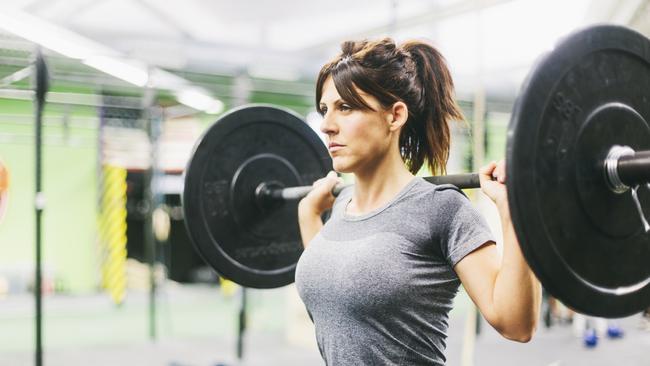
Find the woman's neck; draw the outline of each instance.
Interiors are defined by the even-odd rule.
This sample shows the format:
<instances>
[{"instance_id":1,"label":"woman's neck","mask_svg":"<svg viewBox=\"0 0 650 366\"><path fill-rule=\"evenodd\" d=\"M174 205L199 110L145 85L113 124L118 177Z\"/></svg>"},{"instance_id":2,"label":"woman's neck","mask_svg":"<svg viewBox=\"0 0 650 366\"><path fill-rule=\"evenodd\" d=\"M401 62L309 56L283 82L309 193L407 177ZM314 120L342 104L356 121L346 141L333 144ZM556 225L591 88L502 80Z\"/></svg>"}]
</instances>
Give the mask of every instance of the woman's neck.
<instances>
[{"instance_id":1,"label":"woman's neck","mask_svg":"<svg viewBox=\"0 0 650 366\"><path fill-rule=\"evenodd\" d=\"M414 175L408 170L399 154L392 154L391 156L381 159L379 163L367 169L355 172L355 190L354 195L347 209L347 213L358 214L369 212L382 206L391 200L413 179Z\"/></svg>"}]
</instances>

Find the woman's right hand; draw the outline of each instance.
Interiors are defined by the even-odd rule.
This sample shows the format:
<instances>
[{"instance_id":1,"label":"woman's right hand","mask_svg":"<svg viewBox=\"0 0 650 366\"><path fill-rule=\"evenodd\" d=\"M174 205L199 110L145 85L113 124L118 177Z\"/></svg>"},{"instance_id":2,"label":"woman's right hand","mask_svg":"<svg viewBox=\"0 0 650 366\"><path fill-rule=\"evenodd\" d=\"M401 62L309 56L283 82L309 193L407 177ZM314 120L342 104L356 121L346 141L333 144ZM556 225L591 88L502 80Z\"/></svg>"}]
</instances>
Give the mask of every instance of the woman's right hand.
<instances>
[{"instance_id":1,"label":"woman's right hand","mask_svg":"<svg viewBox=\"0 0 650 366\"><path fill-rule=\"evenodd\" d=\"M320 216L324 212L330 209L333 205L335 198L332 192L333 188L338 184L343 182L343 180L337 176L336 172L330 171L325 177L317 180L312 184L313 188L299 203L299 215Z\"/></svg>"}]
</instances>

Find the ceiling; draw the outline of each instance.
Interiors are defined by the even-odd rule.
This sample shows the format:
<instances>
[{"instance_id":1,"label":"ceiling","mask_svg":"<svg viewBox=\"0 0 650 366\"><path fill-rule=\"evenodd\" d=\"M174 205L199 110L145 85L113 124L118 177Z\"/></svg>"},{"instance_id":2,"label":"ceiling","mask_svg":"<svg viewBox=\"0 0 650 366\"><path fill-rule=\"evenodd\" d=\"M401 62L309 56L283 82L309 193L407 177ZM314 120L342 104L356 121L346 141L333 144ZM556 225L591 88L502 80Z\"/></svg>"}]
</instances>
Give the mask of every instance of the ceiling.
<instances>
[{"instance_id":1,"label":"ceiling","mask_svg":"<svg viewBox=\"0 0 650 366\"><path fill-rule=\"evenodd\" d=\"M250 88L313 97L313 81L320 66L336 53L341 40L385 36L397 39L424 38L440 48L449 61L461 98L470 99L477 88L485 89L489 99L511 101L534 60L565 34L586 25L605 22L626 25L650 36L650 0L440 0L330 0L326 2L291 0L274 1L252 0L227 1L221 0L11 0L0 12L12 17L27 15L74 35L82 42L87 40L124 59L168 72L185 80L183 85L197 85L216 98L233 98L233 90ZM128 84L51 50L48 54L56 65L56 77L66 81L134 89ZM0 38L0 62L28 65L34 45L22 37L6 31ZM240 82L238 88L224 87L218 80L208 76L233 77Z\"/></svg>"}]
</instances>

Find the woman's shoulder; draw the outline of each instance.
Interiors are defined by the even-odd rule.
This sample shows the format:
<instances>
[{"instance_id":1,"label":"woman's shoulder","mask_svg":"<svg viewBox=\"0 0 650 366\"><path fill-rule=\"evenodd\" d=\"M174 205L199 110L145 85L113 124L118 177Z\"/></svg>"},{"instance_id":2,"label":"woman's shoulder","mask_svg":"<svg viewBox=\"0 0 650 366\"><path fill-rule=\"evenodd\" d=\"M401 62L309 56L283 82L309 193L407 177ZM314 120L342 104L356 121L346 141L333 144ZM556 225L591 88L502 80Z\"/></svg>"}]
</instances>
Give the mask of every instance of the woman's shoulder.
<instances>
[{"instance_id":1,"label":"woman's shoulder","mask_svg":"<svg viewBox=\"0 0 650 366\"><path fill-rule=\"evenodd\" d=\"M450 184L433 184L418 176L418 182L413 188L408 196L409 204L414 204L418 206L437 211L450 212L470 203L468 198L462 190L455 186Z\"/></svg>"},{"instance_id":2,"label":"woman's shoulder","mask_svg":"<svg viewBox=\"0 0 650 366\"><path fill-rule=\"evenodd\" d=\"M417 195L423 195L430 196L438 200L466 200L467 198L464 192L454 185L450 184L437 184L431 183L421 177L416 177L417 181L414 187L413 193Z\"/></svg>"}]
</instances>

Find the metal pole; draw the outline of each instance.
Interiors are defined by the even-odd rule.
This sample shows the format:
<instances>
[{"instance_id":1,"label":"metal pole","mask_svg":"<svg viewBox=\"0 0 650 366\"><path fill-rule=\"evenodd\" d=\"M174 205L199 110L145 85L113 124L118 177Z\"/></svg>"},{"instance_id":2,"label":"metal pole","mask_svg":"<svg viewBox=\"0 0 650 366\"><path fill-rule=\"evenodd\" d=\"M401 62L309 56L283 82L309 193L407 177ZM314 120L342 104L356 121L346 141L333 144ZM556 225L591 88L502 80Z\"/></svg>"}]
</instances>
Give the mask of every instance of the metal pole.
<instances>
[{"instance_id":1,"label":"metal pole","mask_svg":"<svg viewBox=\"0 0 650 366\"><path fill-rule=\"evenodd\" d=\"M146 213L144 225L144 241L146 257L149 267L149 282L150 286L149 297L149 315L148 319L149 327L149 335L151 340L155 341L157 337L156 324L156 296L157 286L155 273L156 255L156 243L153 234L152 222L153 202L153 196L151 188L153 174L152 167L145 172L144 183L145 181L144 197L146 209Z\"/></svg>"},{"instance_id":2,"label":"metal pole","mask_svg":"<svg viewBox=\"0 0 650 366\"><path fill-rule=\"evenodd\" d=\"M238 319L239 325L238 323L237 346L237 357L240 361L243 357L243 346L244 336L246 328L246 316L247 290L245 287L241 287L241 299Z\"/></svg>"},{"instance_id":3,"label":"metal pole","mask_svg":"<svg viewBox=\"0 0 650 366\"><path fill-rule=\"evenodd\" d=\"M157 191L155 187L157 182L158 168L158 141L160 133L160 117L157 109L151 105L153 104L154 90L149 86L145 91L143 106L145 111L146 128L149 136L150 146L150 168L145 172L144 197L146 203L147 211L144 226L144 234L145 246L147 254L147 260L149 264L149 280L150 284L149 299L149 333L151 340L155 341L157 338L156 310L157 312L156 301L157 286L155 269L157 258L157 242L154 237L152 216L155 205Z\"/></svg>"},{"instance_id":4,"label":"metal pole","mask_svg":"<svg viewBox=\"0 0 650 366\"><path fill-rule=\"evenodd\" d=\"M42 191L42 178L41 174L42 168L42 115L45 103L45 97L48 87L48 81L47 68L39 48L36 52L35 71L36 86L35 99L35 113L36 117L35 126L35 257L35 282L34 286L36 313L35 352L35 365L41 366L43 361L42 352L42 276L41 260L42 262L41 249L42 245L41 240L42 226L41 224L42 214L45 204L45 198Z\"/></svg>"}]
</instances>

